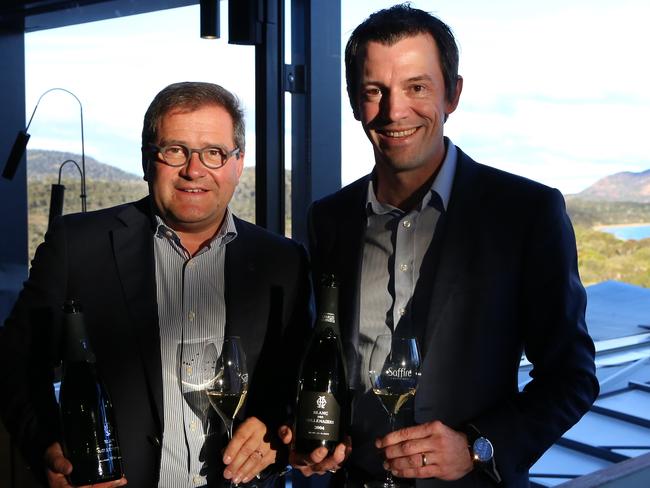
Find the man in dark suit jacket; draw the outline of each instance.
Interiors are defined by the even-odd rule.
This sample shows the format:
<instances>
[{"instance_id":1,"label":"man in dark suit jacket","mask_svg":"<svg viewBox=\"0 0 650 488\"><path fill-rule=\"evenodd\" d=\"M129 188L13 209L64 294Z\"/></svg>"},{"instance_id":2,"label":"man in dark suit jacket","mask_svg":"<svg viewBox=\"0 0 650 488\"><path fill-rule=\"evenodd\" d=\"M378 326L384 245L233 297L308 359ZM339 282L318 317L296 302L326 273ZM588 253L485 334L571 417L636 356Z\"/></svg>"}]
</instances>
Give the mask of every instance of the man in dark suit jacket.
<instances>
[{"instance_id":1,"label":"man in dark suit jacket","mask_svg":"<svg viewBox=\"0 0 650 488\"><path fill-rule=\"evenodd\" d=\"M344 468L335 478L355 487L381 480L387 467L407 486L427 487L528 486L528 470L537 458L587 411L599 391L594 371L594 349L584 321L586 296L578 275L575 239L560 192L540 184L476 163L442 135L445 120L457 108L463 81L457 74L458 52L451 30L438 19L420 10L401 5L373 14L353 32L346 49L346 70L350 103L373 146L376 163L372 174L313 204L310 215L310 250L314 276L333 271L340 279L340 320L351 385L356 391L349 456L340 445L332 455L317 450L297 467L306 475ZM367 370L369 349L380 332L417 336L423 357L420 381L412 408L401 420L408 425L389 434L387 417L369 389ZM534 366L531 381L520 391L517 372L523 351Z\"/></svg>"},{"instance_id":2,"label":"man in dark suit jacket","mask_svg":"<svg viewBox=\"0 0 650 488\"><path fill-rule=\"evenodd\" d=\"M310 289L305 251L299 245L234 217L227 208L243 167L244 147L243 114L235 97L217 84L189 83L172 84L157 95L145 116L143 135L143 164L151 195L140 201L90 213L65 216L57 221L36 253L29 278L0 336L0 409L7 428L28 459L37 476L46 474L50 486L69 486L64 475L74 468L63 456L61 430L53 388L53 367L61 360L58 349L61 306L67 298L81 301L98 369L112 397L126 478L105 486L129 485L137 487L220 486L224 479L247 483L277 460L274 434L286 415L285 406L294 393L296 368L287 352L300 338L308 320ZM175 358L184 358L185 338L206 339L219 335L234 335L242 338L249 374L248 398L232 440L225 449L223 425L213 413L209 440L204 442L205 430L195 428L207 419L193 417L182 397ZM184 317L186 304L196 300L195 308ZM182 412L181 422L173 421Z\"/></svg>"}]
</instances>

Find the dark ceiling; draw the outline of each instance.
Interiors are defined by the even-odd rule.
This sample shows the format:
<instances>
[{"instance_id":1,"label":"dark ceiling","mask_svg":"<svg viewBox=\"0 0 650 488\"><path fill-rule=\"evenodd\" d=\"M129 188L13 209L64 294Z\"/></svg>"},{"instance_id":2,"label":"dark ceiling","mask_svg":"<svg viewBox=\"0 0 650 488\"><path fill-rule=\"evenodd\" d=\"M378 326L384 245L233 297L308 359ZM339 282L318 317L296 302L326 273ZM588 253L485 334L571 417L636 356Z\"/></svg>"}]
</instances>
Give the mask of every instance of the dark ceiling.
<instances>
[{"instance_id":1,"label":"dark ceiling","mask_svg":"<svg viewBox=\"0 0 650 488\"><path fill-rule=\"evenodd\" d=\"M196 4L199 0L3 0L0 4L0 30L23 31L27 32L81 23L107 19Z\"/></svg>"}]
</instances>

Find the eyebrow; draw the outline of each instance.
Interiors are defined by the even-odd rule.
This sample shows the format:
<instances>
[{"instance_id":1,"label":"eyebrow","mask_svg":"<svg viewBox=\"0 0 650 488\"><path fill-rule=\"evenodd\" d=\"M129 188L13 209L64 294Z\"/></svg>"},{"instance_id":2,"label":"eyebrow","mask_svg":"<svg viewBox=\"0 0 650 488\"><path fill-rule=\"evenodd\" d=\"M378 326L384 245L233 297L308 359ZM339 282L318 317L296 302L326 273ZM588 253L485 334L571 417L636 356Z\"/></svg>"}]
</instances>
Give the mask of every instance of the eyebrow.
<instances>
[{"instance_id":1,"label":"eyebrow","mask_svg":"<svg viewBox=\"0 0 650 488\"><path fill-rule=\"evenodd\" d=\"M420 82L424 81L433 82L431 76L424 74L408 78L401 83L407 83ZM361 88L362 87L370 85L384 86L383 83L376 81L368 80L360 84Z\"/></svg>"},{"instance_id":2,"label":"eyebrow","mask_svg":"<svg viewBox=\"0 0 650 488\"><path fill-rule=\"evenodd\" d=\"M407 83L412 82L423 81L427 81L432 82L432 78L428 75L420 75L418 76L412 77L407 79L406 81Z\"/></svg>"},{"instance_id":3,"label":"eyebrow","mask_svg":"<svg viewBox=\"0 0 650 488\"><path fill-rule=\"evenodd\" d=\"M159 144L160 146L179 145L183 145L189 148L192 146L183 140L173 139L168 140L162 139ZM217 147L223 150L226 146L220 143L210 142L200 148L194 148L197 149L204 149L210 147Z\"/></svg>"}]
</instances>

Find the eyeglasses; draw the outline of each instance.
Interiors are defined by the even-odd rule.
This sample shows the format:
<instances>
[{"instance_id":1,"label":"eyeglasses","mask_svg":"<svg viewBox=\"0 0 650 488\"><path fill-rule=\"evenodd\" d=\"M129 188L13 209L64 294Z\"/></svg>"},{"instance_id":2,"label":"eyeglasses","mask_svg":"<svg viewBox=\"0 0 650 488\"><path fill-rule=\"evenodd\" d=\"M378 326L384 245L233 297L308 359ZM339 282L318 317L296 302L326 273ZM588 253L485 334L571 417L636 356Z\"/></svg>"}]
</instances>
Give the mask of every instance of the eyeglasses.
<instances>
[{"instance_id":1,"label":"eyeglasses","mask_svg":"<svg viewBox=\"0 0 650 488\"><path fill-rule=\"evenodd\" d=\"M210 169L217 169L223 167L232 156L236 156L239 160L240 150L238 147L229 152L220 146L209 146L199 149L191 148L183 144L174 144L163 146L158 146L154 144L150 144L151 151L156 152L159 160L168 166L177 167L185 166L190 160L193 153L197 153L202 164Z\"/></svg>"}]
</instances>

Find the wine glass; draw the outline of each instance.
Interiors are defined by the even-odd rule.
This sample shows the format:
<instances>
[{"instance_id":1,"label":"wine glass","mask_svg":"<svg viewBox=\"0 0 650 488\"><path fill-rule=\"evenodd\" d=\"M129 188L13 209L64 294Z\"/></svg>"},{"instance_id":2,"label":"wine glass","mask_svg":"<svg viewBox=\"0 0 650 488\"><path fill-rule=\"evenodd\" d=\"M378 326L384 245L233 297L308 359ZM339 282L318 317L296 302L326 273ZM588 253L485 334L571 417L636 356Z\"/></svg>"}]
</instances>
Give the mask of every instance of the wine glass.
<instances>
[{"instance_id":1,"label":"wine glass","mask_svg":"<svg viewBox=\"0 0 650 488\"><path fill-rule=\"evenodd\" d=\"M233 420L245 402L248 388L248 377L245 356L240 338L235 336L227 336L206 342L203 350L202 367L203 381L208 400L224 423L227 430L228 440L232 440L233 428Z\"/></svg>"},{"instance_id":2,"label":"wine glass","mask_svg":"<svg viewBox=\"0 0 650 488\"><path fill-rule=\"evenodd\" d=\"M383 333L376 338L370 358L369 373L370 382L374 393L377 397L388 414L391 432L395 430L395 416L410 397L415 395L420 374L420 354L417 339L412 337L401 337ZM381 487L386 488L395 488L399 486L393 478L391 472L387 471L386 478Z\"/></svg>"}]
</instances>

